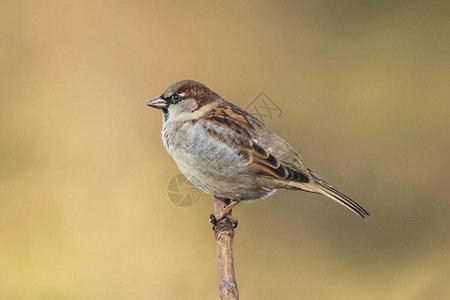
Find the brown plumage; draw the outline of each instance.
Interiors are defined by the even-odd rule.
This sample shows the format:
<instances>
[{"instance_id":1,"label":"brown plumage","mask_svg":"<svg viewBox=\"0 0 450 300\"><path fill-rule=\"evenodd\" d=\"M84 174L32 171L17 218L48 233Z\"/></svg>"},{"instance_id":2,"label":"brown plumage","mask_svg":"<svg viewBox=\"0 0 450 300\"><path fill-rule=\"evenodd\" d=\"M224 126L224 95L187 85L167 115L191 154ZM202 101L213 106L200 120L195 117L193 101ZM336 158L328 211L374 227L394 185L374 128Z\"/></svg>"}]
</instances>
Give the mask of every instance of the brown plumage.
<instances>
[{"instance_id":1,"label":"brown plumage","mask_svg":"<svg viewBox=\"0 0 450 300\"><path fill-rule=\"evenodd\" d=\"M216 197L240 201L262 198L271 194L278 188L300 190L322 194L345 206L363 218L371 215L354 201L329 185L304 164L300 156L289 143L274 133L255 117L244 110L226 101L201 83L188 80L176 83L167 89L161 96L150 101L149 105L164 110L163 140L168 150L182 171L193 184Z\"/></svg>"}]
</instances>

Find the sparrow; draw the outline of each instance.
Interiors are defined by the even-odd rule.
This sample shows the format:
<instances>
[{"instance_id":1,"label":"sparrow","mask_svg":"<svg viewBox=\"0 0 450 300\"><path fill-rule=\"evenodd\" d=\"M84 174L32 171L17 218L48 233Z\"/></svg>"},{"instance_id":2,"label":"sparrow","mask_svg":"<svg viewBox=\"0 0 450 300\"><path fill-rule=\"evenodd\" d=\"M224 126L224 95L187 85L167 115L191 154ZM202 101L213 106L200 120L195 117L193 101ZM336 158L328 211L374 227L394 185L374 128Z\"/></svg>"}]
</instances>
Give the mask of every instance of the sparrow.
<instances>
[{"instance_id":1,"label":"sparrow","mask_svg":"<svg viewBox=\"0 0 450 300\"><path fill-rule=\"evenodd\" d=\"M192 80L184 80L173 84L160 95L149 102L148 106L163 110L162 140L168 152L173 158L181 171L195 186L219 199L231 200L224 213L216 218L220 221L238 202L264 198L271 195L278 189L298 190L322 194L343 205L364 219L371 215L363 207L327 183L306 166L301 157L288 142L281 138L250 113L227 101L203 84Z\"/></svg>"}]
</instances>

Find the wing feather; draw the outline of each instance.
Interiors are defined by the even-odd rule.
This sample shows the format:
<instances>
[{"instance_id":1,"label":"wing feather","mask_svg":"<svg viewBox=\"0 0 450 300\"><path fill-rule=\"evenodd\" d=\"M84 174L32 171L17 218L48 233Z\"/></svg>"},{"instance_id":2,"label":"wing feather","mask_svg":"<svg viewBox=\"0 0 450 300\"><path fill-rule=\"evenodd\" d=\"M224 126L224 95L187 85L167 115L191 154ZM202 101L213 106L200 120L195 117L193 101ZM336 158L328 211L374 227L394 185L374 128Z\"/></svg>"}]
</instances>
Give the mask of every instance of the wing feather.
<instances>
[{"instance_id":1,"label":"wing feather","mask_svg":"<svg viewBox=\"0 0 450 300\"><path fill-rule=\"evenodd\" d=\"M260 176L281 180L297 181L303 183L308 183L310 180L309 176L301 171L295 170L283 164L271 153L266 149L259 145L256 141L252 140L250 132L254 127L249 120L250 116L246 115L235 107L228 105L222 105L215 108L202 118L203 120L215 126L210 126L207 125L205 131L212 137L230 145L236 148L238 152L247 162L250 169ZM220 130L220 135L215 127L216 126L226 130ZM228 133L223 135L223 131Z\"/></svg>"},{"instance_id":2,"label":"wing feather","mask_svg":"<svg viewBox=\"0 0 450 300\"><path fill-rule=\"evenodd\" d=\"M253 133L264 126L261 122L254 117L243 110L229 103L226 103L215 108L203 117L205 125L205 132L212 137L236 149L241 157L245 160L250 169L257 175L270 181L280 182L281 181L286 183L285 187L289 187L322 194L340 203L365 219L370 214L358 204L345 195L333 188L320 178L311 170L304 165L299 156L291 147L288 143L281 139L285 152L294 157L294 161L289 161L285 156L283 160L278 159L275 155L259 144L255 138ZM297 165L300 170L296 169Z\"/></svg>"}]
</instances>

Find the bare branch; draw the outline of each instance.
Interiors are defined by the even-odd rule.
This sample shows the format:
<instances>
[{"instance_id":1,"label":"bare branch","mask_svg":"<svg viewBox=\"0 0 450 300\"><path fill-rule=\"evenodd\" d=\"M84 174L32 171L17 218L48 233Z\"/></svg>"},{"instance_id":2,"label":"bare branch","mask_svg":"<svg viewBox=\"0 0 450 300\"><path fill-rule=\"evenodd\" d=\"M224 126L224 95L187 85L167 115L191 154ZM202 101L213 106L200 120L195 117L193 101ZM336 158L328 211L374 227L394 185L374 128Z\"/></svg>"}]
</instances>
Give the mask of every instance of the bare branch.
<instances>
[{"instance_id":1,"label":"bare branch","mask_svg":"<svg viewBox=\"0 0 450 300\"><path fill-rule=\"evenodd\" d=\"M236 282L234 269L233 248L234 231L233 224L230 220L230 218L226 216L221 220L217 221L212 217L214 234L216 240L219 281L220 296L222 300L235 300L239 299L239 293ZM230 200L223 200L214 198L215 216L220 216L226 207L230 204ZM228 215L231 216L231 211Z\"/></svg>"}]
</instances>

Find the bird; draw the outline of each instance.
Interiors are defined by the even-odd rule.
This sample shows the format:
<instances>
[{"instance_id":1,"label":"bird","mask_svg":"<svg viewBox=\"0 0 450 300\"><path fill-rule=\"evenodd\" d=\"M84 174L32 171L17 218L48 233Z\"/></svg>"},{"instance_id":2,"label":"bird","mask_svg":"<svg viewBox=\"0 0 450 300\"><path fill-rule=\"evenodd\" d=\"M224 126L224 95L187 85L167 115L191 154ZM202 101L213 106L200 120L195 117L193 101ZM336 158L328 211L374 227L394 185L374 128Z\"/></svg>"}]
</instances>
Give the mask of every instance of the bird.
<instances>
[{"instance_id":1,"label":"bird","mask_svg":"<svg viewBox=\"0 0 450 300\"><path fill-rule=\"evenodd\" d=\"M327 183L305 165L299 153L286 141L275 133L253 115L241 108L227 101L202 83L192 80L182 80L171 85L159 96L148 102L147 106L162 110L163 114L162 139L165 147L187 179L198 188L218 199L231 201L220 216L215 216L218 221L227 216L238 203L268 197L279 189L297 190L321 194L339 203L364 219L371 214L357 203Z\"/></svg>"}]
</instances>

